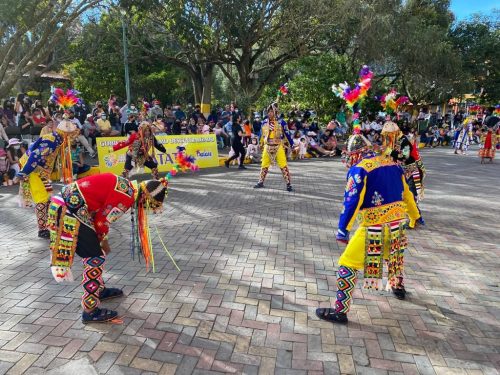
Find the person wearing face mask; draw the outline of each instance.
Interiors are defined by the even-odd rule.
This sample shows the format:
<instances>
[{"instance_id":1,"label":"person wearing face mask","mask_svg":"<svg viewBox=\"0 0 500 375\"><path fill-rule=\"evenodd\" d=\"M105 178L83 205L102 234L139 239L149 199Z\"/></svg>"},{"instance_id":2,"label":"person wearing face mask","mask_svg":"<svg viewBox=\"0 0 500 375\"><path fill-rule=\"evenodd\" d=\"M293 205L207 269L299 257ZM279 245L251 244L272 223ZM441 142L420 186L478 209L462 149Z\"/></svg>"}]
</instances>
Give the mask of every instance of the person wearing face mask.
<instances>
[{"instance_id":1,"label":"person wearing face mask","mask_svg":"<svg viewBox=\"0 0 500 375\"><path fill-rule=\"evenodd\" d=\"M102 112L100 115L100 117L96 122L97 127L101 135L101 136L105 137L116 136L120 135L120 132L112 128L111 124L107 117L106 113Z\"/></svg>"},{"instance_id":2,"label":"person wearing face mask","mask_svg":"<svg viewBox=\"0 0 500 375\"><path fill-rule=\"evenodd\" d=\"M79 130L79 134L75 137L79 142L87 151L90 156L90 157L94 158L96 155L96 153L88 141L84 134L82 134L83 126L75 115L74 111L69 111L69 121L73 123Z\"/></svg>"}]
</instances>

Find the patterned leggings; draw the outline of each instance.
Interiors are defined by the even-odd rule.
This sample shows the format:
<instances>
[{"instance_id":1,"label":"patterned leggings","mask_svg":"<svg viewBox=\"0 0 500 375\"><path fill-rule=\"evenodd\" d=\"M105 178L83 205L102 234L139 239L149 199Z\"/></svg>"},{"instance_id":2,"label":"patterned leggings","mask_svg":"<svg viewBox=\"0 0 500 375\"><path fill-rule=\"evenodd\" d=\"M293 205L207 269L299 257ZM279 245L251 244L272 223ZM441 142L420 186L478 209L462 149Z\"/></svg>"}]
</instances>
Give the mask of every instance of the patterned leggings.
<instances>
[{"instance_id":1,"label":"patterned leggings","mask_svg":"<svg viewBox=\"0 0 500 375\"><path fill-rule=\"evenodd\" d=\"M336 313L346 313L349 311L352 300L352 294L355 288L356 284L357 276L357 272L355 269L343 266L340 266L338 271L337 286L338 290L336 295L337 299L335 305L335 309Z\"/></svg>"},{"instance_id":2,"label":"patterned leggings","mask_svg":"<svg viewBox=\"0 0 500 375\"><path fill-rule=\"evenodd\" d=\"M37 203L35 207L35 212L36 214L38 227L39 231L46 230L47 228L47 221L49 202L45 202L43 203Z\"/></svg>"},{"instance_id":3,"label":"patterned leggings","mask_svg":"<svg viewBox=\"0 0 500 375\"><path fill-rule=\"evenodd\" d=\"M83 258L83 266L84 266L82 283L83 289L82 306L85 311L91 311L99 307L100 302L99 295L104 288L104 282L102 276L105 257L102 256Z\"/></svg>"}]
</instances>

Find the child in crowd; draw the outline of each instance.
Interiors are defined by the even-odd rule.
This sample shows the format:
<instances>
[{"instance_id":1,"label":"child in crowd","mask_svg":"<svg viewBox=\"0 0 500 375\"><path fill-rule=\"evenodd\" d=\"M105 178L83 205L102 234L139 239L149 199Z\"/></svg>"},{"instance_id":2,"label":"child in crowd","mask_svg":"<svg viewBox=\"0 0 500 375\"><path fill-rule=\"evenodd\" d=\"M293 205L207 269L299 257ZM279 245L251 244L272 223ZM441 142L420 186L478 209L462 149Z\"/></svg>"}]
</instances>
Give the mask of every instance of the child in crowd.
<instances>
[{"instance_id":1,"label":"child in crowd","mask_svg":"<svg viewBox=\"0 0 500 375\"><path fill-rule=\"evenodd\" d=\"M4 145L2 144L0 148L0 181L3 185L4 186L13 185L13 181L12 181L14 177L16 172L12 167L11 169L9 158L4 148L3 149ZM3 141L0 141L1 142L3 143Z\"/></svg>"},{"instance_id":2,"label":"child in crowd","mask_svg":"<svg viewBox=\"0 0 500 375\"><path fill-rule=\"evenodd\" d=\"M305 137L301 137L299 143L298 155L298 159L302 160L305 159L305 156L307 152L307 143Z\"/></svg>"},{"instance_id":3,"label":"child in crowd","mask_svg":"<svg viewBox=\"0 0 500 375\"><path fill-rule=\"evenodd\" d=\"M247 150L246 154L252 163L260 163L259 150L258 141L256 137L255 136L251 138L251 141L247 148Z\"/></svg>"}]
</instances>

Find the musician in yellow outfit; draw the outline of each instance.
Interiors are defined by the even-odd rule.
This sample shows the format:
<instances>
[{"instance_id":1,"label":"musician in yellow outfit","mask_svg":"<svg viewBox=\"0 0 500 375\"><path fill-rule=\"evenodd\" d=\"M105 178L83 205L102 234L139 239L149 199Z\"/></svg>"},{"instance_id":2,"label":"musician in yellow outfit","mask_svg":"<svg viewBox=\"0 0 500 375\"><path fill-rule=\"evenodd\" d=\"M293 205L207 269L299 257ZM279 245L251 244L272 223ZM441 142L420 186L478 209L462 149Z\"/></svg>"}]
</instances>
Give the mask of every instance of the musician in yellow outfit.
<instances>
[{"instance_id":1,"label":"musician in yellow outfit","mask_svg":"<svg viewBox=\"0 0 500 375\"><path fill-rule=\"evenodd\" d=\"M262 131L261 144L264 144L261 166L260 178L254 188L264 188L264 181L272 164L277 164L281 170L286 184L286 188L289 192L294 191L291 184L290 173L287 164L287 159L285 151L285 145L290 146L293 142L287 132L286 121L277 119L277 105L274 103L267 108L268 116L262 126Z\"/></svg>"}]
</instances>

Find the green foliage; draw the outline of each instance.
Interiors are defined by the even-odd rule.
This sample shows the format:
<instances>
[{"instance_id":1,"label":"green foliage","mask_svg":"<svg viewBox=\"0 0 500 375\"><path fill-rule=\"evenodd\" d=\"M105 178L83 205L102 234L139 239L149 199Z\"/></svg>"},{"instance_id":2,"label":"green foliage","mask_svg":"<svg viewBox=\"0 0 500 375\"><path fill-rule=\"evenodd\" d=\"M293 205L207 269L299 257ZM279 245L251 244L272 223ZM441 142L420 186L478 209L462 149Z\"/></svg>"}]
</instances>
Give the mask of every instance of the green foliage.
<instances>
[{"instance_id":1,"label":"green foliage","mask_svg":"<svg viewBox=\"0 0 500 375\"><path fill-rule=\"evenodd\" d=\"M496 12L491 17L484 17L476 16L469 20L463 21L459 23L452 29L450 34L457 54L462 58L465 74L463 78L483 103L496 104L500 99L500 22L499 17L500 13Z\"/></svg>"},{"instance_id":2,"label":"green foliage","mask_svg":"<svg viewBox=\"0 0 500 375\"><path fill-rule=\"evenodd\" d=\"M68 58L73 61L66 65L66 69L73 79L76 88L81 91L84 98L91 102L109 97L111 93L123 98L125 97L125 90L122 33L122 24L118 13L102 14L98 22L91 22L85 25L80 37L71 44ZM135 40L133 45L128 39L129 47L128 56L132 95L132 99L145 97L149 98L154 97L165 103L170 103L174 101L188 101L191 95L190 86L187 82L185 73L165 63L154 55L144 56L142 43L148 41Z\"/></svg>"}]
</instances>

